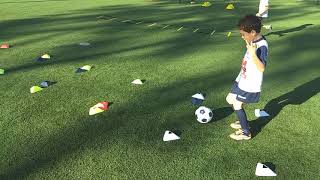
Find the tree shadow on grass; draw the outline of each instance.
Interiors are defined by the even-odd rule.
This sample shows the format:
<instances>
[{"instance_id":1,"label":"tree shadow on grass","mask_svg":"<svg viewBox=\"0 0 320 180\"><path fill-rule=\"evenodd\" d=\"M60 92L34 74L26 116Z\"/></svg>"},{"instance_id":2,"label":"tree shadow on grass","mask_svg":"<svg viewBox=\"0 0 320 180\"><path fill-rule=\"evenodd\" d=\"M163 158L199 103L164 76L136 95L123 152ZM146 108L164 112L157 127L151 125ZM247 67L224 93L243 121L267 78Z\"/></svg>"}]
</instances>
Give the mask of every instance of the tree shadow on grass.
<instances>
[{"instance_id":1,"label":"tree shadow on grass","mask_svg":"<svg viewBox=\"0 0 320 180\"><path fill-rule=\"evenodd\" d=\"M283 108L288 105L300 105L302 104L315 95L320 92L320 77L318 77L313 80L302 85L289 92L269 101L266 105L264 109L271 116L267 117L263 117L249 122L253 132L254 136L258 135L265 126L278 115Z\"/></svg>"},{"instance_id":2,"label":"tree shadow on grass","mask_svg":"<svg viewBox=\"0 0 320 180\"><path fill-rule=\"evenodd\" d=\"M296 32L300 31L308 27L308 26L312 26L314 24L305 24L297 27L284 30L278 31L270 32L264 36L276 35L280 36L278 37L284 36L289 33Z\"/></svg>"}]
</instances>

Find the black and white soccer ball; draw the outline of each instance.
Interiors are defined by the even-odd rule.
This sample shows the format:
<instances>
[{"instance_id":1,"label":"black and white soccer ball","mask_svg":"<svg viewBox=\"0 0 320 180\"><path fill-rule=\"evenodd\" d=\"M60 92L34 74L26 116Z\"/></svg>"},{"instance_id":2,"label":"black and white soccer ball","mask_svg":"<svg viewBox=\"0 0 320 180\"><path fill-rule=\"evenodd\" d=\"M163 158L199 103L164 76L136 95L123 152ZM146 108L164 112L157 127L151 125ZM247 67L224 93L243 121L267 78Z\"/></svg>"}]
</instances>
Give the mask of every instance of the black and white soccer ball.
<instances>
[{"instance_id":1,"label":"black and white soccer ball","mask_svg":"<svg viewBox=\"0 0 320 180\"><path fill-rule=\"evenodd\" d=\"M212 110L204 106L199 107L195 112L195 115L198 122L203 123L207 123L211 121L213 117L213 113Z\"/></svg>"}]
</instances>

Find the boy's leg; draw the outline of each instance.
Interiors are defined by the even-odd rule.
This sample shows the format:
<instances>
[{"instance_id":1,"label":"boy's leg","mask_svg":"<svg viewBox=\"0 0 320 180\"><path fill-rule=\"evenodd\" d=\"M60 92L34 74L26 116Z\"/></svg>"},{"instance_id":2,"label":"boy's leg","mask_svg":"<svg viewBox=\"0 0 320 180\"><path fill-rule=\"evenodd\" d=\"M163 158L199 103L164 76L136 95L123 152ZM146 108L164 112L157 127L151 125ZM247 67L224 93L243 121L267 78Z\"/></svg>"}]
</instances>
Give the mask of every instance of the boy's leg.
<instances>
[{"instance_id":1,"label":"boy's leg","mask_svg":"<svg viewBox=\"0 0 320 180\"><path fill-rule=\"evenodd\" d=\"M229 93L226 98L226 102L227 100L228 104L233 105L236 100L236 96L238 95L231 93Z\"/></svg>"},{"instance_id":2,"label":"boy's leg","mask_svg":"<svg viewBox=\"0 0 320 180\"><path fill-rule=\"evenodd\" d=\"M247 119L246 113L245 112L243 108L242 107L243 103L237 100L236 100L234 104L233 105L235 110L235 114L236 113L241 125L243 131L246 136L250 135L249 126Z\"/></svg>"},{"instance_id":3,"label":"boy's leg","mask_svg":"<svg viewBox=\"0 0 320 180\"><path fill-rule=\"evenodd\" d=\"M229 93L226 98L226 100L228 103L229 104L230 104L233 110L235 110L233 104L234 104L236 100L236 96L238 95L231 93ZM231 123L230 126L234 129L241 129L241 125L240 125L239 121L234 122L236 123Z\"/></svg>"},{"instance_id":4,"label":"boy's leg","mask_svg":"<svg viewBox=\"0 0 320 180\"><path fill-rule=\"evenodd\" d=\"M243 103L237 100L236 100L234 104L233 105L236 113L240 121L241 126L241 130L239 130L234 133L230 135L231 138L237 140L247 140L251 139L251 134L249 129L249 125L248 123L246 114L243 108L242 107Z\"/></svg>"}]
</instances>

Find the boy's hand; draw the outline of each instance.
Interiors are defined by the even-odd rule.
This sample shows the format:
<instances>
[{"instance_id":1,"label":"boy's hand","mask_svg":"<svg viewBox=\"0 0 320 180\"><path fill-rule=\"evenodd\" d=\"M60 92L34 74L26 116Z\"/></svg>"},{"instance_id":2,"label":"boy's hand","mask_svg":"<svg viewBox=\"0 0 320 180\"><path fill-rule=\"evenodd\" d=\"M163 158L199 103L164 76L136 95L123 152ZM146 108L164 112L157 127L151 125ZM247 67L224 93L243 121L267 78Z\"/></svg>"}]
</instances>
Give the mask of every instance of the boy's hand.
<instances>
[{"instance_id":1,"label":"boy's hand","mask_svg":"<svg viewBox=\"0 0 320 180\"><path fill-rule=\"evenodd\" d=\"M257 17L261 17L261 15L259 12L257 13L256 14Z\"/></svg>"},{"instance_id":2,"label":"boy's hand","mask_svg":"<svg viewBox=\"0 0 320 180\"><path fill-rule=\"evenodd\" d=\"M257 47L255 43L250 42L250 44L247 40L246 42L247 46L246 44L247 50L248 51L250 55L256 55L256 47Z\"/></svg>"}]
</instances>

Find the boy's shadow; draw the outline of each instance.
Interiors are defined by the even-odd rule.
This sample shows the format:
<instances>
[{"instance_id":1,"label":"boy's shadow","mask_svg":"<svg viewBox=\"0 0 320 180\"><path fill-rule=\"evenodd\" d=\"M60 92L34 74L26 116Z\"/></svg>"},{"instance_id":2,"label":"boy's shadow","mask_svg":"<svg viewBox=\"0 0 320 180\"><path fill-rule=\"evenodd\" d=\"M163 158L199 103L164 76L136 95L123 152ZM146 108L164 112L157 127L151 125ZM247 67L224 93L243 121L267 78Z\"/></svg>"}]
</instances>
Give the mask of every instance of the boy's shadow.
<instances>
[{"instance_id":1,"label":"boy's shadow","mask_svg":"<svg viewBox=\"0 0 320 180\"><path fill-rule=\"evenodd\" d=\"M274 35L278 35L279 37L283 36L288 33L299 31L300 31L308 27L309 26L314 25L312 24L305 24L297 27L284 30L280 31L271 32L265 35L265 36Z\"/></svg>"},{"instance_id":2,"label":"boy's shadow","mask_svg":"<svg viewBox=\"0 0 320 180\"><path fill-rule=\"evenodd\" d=\"M313 80L295 88L295 89L274 99L273 99L267 103L264 109L270 116L268 117L257 118L256 120L250 121L249 122L252 132L255 136L261 131L264 126L268 124L271 120L275 118L286 105L299 105L305 102L312 97L319 93L320 89L320 77L318 77Z\"/></svg>"}]
</instances>

